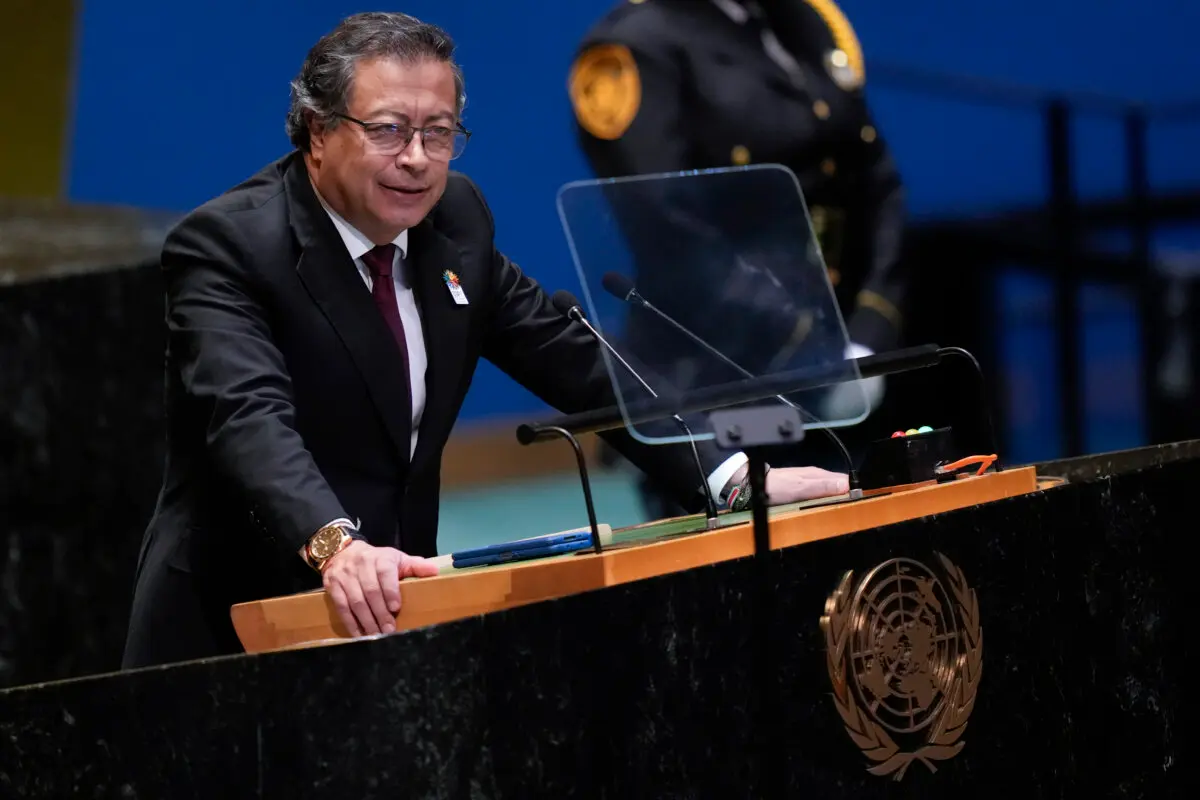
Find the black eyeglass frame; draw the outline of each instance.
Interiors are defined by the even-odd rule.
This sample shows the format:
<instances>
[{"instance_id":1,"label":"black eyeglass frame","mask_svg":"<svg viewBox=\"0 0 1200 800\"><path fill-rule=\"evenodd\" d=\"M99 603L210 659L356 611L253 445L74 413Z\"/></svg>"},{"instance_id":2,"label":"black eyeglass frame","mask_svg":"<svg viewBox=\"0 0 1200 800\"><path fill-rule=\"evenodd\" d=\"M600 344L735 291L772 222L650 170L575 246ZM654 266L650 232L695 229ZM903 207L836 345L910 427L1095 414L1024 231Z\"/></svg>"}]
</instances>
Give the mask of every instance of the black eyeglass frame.
<instances>
[{"instance_id":1,"label":"black eyeglass frame","mask_svg":"<svg viewBox=\"0 0 1200 800\"><path fill-rule=\"evenodd\" d=\"M461 156L473 133L460 124L454 126L436 125L420 127L409 125L405 123L364 121L342 113L334 112L332 116L357 124L368 134L372 132L390 129L398 134L402 131L408 131L402 138L404 143L394 152L400 153L410 145L415 136L419 131L422 141L422 147L427 151L425 137L428 131L442 129L449 131L461 137L462 145L458 147L451 145L451 154L447 160L453 160Z\"/></svg>"}]
</instances>

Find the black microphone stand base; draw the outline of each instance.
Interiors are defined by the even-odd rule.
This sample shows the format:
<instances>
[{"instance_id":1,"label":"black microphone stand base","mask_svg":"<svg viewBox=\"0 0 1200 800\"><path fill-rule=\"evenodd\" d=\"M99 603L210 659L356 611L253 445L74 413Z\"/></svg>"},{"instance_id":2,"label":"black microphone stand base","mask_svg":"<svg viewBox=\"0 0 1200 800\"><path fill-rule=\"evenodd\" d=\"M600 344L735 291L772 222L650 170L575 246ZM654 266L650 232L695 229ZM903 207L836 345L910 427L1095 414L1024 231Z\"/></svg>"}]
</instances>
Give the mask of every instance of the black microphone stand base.
<instances>
[{"instance_id":1,"label":"black microphone stand base","mask_svg":"<svg viewBox=\"0 0 1200 800\"><path fill-rule=\"evenodd\" d=\"M794 447L803 441L805 433L799 410L794 407L779 405L764 405L745 408L717 410L710 412L709 418L718 446L728 450L739 450L745 453L749 462L750 495L756 557L764 557L770 550L768 502L765 484L766 464L771 455Z\"/></svg>"}]
</instances>

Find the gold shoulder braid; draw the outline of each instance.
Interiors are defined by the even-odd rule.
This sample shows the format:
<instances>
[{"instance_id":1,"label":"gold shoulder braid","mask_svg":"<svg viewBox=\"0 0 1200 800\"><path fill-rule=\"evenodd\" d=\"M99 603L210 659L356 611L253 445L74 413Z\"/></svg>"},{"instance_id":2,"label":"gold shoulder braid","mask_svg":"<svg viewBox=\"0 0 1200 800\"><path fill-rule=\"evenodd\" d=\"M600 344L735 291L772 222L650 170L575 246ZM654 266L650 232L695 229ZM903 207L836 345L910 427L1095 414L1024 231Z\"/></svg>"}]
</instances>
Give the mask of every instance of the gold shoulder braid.
<instances>
[{"instance_id":1,"label":"gold shoulder braid","mask_svg":"<svg viewBox=\"0 0 1200 800\"><path fill-rule=\"evenodd\" d=\"M854 30L845 14L833 0L804 0L822 19L832 35L836 49L826 56L826 66L834 80L845 90L850 91L861 87L865 82L865 65L861 45Z\"/></svg>"}]
</instances>

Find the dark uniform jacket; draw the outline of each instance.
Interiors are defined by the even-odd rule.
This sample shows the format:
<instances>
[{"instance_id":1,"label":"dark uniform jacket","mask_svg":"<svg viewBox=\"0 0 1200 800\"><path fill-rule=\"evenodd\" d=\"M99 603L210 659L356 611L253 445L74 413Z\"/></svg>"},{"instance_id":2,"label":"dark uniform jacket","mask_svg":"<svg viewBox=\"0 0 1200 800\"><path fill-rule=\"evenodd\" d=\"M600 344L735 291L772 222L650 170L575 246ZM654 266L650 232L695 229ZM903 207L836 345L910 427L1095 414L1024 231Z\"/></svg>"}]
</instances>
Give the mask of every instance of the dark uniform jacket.
<instances>
[{"instance_id":1,"label":"dark uniform jacket","mask_svg":"<svg viewBox=\"0 0 1200 800\"><path fill-rule=\"evenodd\" d=\"M758 8L729 0L648 0L620 3L591 29L581 44L569 81L580 143L596 175L603 178L749 165L782 164L798 177L850 341L878 351L898 346L903 280L898 261L904 210L901 180L882 137L875 128L864 97L862 52L847 20L830 0L765 0ZM780 331L796 327L785 315L796 313L796 299L776 298L770 311L760 303L753 313L780 315ZM753 198L733 198L730 202L753 202Z\"/></svg>"}]
</instances>

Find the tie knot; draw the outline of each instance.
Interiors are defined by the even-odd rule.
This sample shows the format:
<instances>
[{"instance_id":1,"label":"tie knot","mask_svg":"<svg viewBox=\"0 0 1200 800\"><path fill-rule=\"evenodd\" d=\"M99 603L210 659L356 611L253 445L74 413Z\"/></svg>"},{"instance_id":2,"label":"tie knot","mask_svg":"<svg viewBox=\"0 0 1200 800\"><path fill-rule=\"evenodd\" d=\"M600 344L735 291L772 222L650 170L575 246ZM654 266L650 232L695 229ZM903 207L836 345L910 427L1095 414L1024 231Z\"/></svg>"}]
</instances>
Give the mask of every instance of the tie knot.
<instances>
[{"instance_id":1,"label":"tie knot","mask_svg":"<svg viewBox=\"0 0 1200 800\"><path fill-rule=\"evenodd\" d=\"M373 279L391 278L396 246L390 242L389 244L377 246L362 256L364 262L372 274Z\"/></svg>"}]
</instances>

